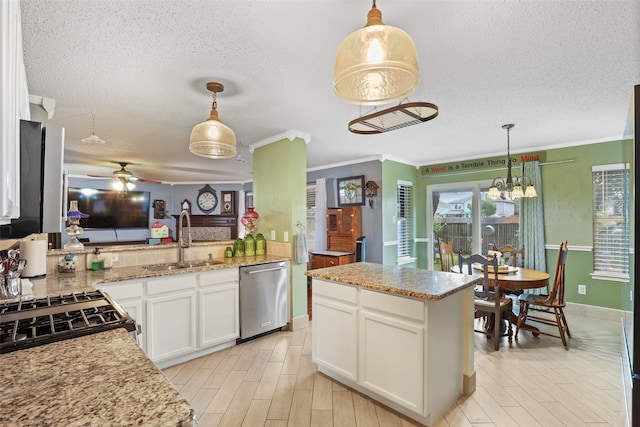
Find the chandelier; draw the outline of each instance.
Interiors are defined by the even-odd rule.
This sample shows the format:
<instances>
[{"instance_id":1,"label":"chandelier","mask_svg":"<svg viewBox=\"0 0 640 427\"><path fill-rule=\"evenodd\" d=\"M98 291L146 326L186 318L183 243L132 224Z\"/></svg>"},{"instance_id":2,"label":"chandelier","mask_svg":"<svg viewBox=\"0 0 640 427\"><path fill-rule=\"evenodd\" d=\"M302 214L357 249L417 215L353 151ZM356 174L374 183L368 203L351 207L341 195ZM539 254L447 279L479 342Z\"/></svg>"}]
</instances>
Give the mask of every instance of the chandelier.
<instances>
[{"instance_id":1,"label":"chandelier","mask_svg":"<svg viewBox=\"0 0 640 427\"><path fill-rule=\"evenodd\" d=\"M537 193L530 179L525 176L512 176L512 159L510 156L510 144L509 133L515 124L506 124L501 127L507 130L507 176L506 180L501 177L494 178L491 186L488 191L487 198L492 199L515 200L521 198L530 198L537 197ZM523 186L527 187L523 191Z\"/></svg>"},{"instance_id":2,"label":"chandelier","mask_svg":"<svg viewBox=\"0 0 640 427\"><path fill-rule=\"evenodd\" d=\"M237 153L236 142L236 136L232 129L227 126L219 120L217 109L217 93L221 92L225 89L221 83L213 82L209 82L206 86L209 91L213 92L213 103L209 118L205 121L196 125L192 130L190 139L189 150L194 154L204 157L216 159L225 159L235 157Z\"/></svg>"},{"instance_id":3,"label":"chandelier","mask_svg":"<svg viewBox=\"0 0 640 427\"><path fill-rule=\"evenodd\" d=\"M383 24L380 10L376 8L375 1L367 16L367 24L346 37L339 47L335 61L333 86L337 96L350 103L364 105L378 105L393 102L404 98L414 92L418 85L419 77L417 51L414 43L409 35L400 28Z\"/></svg>"}]
</instances>

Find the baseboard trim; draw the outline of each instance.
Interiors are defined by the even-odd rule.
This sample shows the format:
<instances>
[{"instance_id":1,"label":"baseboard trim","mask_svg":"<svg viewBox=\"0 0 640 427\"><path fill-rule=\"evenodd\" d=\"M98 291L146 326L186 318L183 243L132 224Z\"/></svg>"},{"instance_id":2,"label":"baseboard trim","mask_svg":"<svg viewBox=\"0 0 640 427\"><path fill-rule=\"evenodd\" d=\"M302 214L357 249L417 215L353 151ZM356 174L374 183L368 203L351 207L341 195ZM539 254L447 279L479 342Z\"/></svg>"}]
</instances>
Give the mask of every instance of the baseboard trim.
<instances>
[{"instance_id":1,"label":"baseboard trim","mask_svg":"<svg viewBox=\"0 0 640 427\"><path fill-rule=\"evenodd\" d=\"M564 310L567 315L574 314L581 315L586 317L604 320L620 322L623 312L622 310L608 308L589 305L567 302Z\"/></svg>"},{"instance_id":2,"label":"baseboard trim","mask_svg":"<svg viewBox=\"0 0 640 427\"><path fill-rule=\"evenodd\" d=\"M304 315L293 318L291 322L290 323L290 331L294 331L306 328L309 326L309 318L308 314L304 314Z\"/></svg>"},{"instance_id":3,"label":"baseboard trim","mask_svg":"<svg viewBox=\"0 0 640 427\"><path fill-rule=\"evenodd\" d=\"M469 396L471 395L475 392L476 388L476 373L474 370L473 374L469 375L463 375L463 395L465 396Z\"/></svg>"}]
</instances>

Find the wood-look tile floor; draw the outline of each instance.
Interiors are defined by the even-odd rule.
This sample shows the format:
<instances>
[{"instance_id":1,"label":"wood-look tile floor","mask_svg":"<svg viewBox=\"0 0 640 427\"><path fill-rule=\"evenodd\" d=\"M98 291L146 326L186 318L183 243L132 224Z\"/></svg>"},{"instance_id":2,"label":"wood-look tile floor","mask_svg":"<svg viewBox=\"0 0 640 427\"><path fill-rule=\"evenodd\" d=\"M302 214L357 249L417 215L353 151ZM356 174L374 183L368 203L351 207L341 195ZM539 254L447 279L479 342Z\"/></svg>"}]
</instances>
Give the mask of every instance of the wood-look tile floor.
<instances>
[{"instance_id":1,"label":"wood-look tile floor","mask_svg":"<svg viewBox=\"0 0 640 427\"><path fill-rule=\"evenodd\" d=\"M499 351L494 351L490 341L480 334L475 334L475 358L477 389L471 397L461 397L434 425L439 427L456 426L623 426L622 385L620 374L620 323L567 314L573 338L569 340L569 349L565 351L559 339L543 336L534 339L529 332L521 332L520 341L509 346L505 337ZM311 327L293 332L280 332L162 370L198 414L198 426L260 426L269 427L292 426L351 426L362 427L415 426L419 425L315 371L311 358Z\"/></svg>"}]
</instances>

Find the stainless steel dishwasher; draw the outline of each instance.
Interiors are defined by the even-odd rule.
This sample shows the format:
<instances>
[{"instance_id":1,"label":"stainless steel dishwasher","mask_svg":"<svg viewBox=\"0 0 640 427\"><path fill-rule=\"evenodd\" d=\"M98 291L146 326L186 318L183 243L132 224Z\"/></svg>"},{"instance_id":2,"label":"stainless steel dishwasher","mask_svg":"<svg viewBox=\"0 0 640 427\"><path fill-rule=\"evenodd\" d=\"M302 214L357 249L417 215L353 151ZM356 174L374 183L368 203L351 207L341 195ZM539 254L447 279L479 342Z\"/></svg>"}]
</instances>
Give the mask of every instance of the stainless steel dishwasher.
<instances>
[{"instance_id":1,"label":"stainless steel dishwasher","mask_svg":"<svg viewBox=\"0 0 640 427\"><path fill-rule=\"evenodd\" d=\"M240 341L280 328L288 323L288 296L289 282L288 261L262 264L240 268Z\"/></svg>"}]
</instances>

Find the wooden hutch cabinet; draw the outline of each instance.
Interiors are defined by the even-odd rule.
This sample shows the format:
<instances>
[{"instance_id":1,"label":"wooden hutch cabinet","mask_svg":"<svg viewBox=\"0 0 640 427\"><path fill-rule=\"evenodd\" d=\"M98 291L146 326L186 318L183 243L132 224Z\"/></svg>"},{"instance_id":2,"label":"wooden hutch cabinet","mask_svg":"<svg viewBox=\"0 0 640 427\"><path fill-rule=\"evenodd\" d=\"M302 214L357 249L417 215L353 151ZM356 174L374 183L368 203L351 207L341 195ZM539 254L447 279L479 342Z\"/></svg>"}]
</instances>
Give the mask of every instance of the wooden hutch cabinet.
<instances>
[{"instance_id":1,"label":"wooden hutch cabinet","mask_svg":"<svg viewBox=\"0 0 640 427\"><path fill-rule=\"evenodd\" d=\"M312 253L313 260L312 269L328 267L346 264L355 262L356 242L361 235L362 231L361 220L361 209L358 205L353 207L333 208L327 208L327 251L318 252Z\"/></svg>"}]
</instances>

